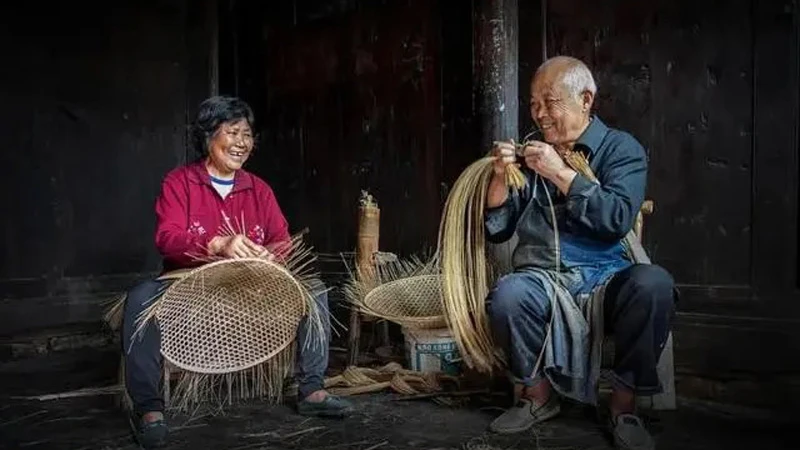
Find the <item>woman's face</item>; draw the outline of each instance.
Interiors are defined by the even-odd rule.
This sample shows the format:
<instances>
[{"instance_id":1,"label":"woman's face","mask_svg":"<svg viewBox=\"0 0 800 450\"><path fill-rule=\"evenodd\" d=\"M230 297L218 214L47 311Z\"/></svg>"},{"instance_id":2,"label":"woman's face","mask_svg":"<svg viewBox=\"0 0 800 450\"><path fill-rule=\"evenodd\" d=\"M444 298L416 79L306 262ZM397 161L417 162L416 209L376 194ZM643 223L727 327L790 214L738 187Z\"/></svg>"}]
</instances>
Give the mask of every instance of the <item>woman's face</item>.
<instances>
[{"instance_id":1,"label":"woman's face","mask_svg":"<svg viewBox=\"0 0 800 450\"><path fill-rule=\"evenodd\" d=\"M208 142L209 164L214 176L229 176L241 168L249 157L254 145L251 128L246 119L239 119L221 124Z\"/></svg>"}]
</instances>

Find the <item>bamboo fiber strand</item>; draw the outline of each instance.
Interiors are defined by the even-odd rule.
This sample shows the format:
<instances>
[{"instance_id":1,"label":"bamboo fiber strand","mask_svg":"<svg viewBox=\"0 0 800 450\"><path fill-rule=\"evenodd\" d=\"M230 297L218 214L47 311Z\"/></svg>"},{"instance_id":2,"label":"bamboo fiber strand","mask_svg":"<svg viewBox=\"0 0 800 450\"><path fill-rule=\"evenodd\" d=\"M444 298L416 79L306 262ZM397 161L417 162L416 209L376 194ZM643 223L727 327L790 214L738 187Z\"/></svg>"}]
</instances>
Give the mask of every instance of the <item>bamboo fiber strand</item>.
<instances>
[{"instance_id":1,"label":"bamboo fiber strand","mask_svg":"<svg viewBox=\"0 0 800 450\"><path fill-rule=\"evenodd\" d=\"M437 249L437 256L441 263L442 277L442 301L448 326L453 334L463 359L468 366L482 372L489 372L504 363L504 356L495 348L491 335L485 304L494 272L487 261L484 222L487 192L493 173L494 156L487 156L476 161L466 168L456 181L446 201L440 224ZM517 164L508 164L506 168L505 177L506 185L513 189L518 190L525 186L526 181ZM556 263L560 265L560 248L557 226L555 230ZM535 132L526 136L523 144L514 146L523 149ZM551 214L555 215L551 197L547 191Z\"/></svg>"},{"instance_id":2,"label":"bamboo fiber strand","mask_svg":"<svg viewBox=\"0 0 800 450\"><path fill-rule=\"evenodd\" d=\"M493 164L497 158L490 156L477 160L465 169L456 181L446 201L440 224L437 247L437 255L440 261L442 273L442 301L448 326L453 334L465 363L476 370L488 372L501 361L501 357L494 349L484 305L490 282L490 270L485 253L485 235L483 223L487 190L493 174Z\"/></svg>"}]
</instances>

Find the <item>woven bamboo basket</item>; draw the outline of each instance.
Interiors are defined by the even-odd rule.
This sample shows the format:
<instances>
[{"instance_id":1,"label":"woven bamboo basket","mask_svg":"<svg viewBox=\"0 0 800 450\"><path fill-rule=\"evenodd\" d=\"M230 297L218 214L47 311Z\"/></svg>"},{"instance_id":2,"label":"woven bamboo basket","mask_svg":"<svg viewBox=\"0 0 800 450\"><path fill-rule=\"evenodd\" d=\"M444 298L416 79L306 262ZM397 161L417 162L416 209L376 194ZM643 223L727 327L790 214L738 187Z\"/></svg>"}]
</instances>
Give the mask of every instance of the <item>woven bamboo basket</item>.
<instances>
[{"instance_id":1,"label":"woven bamboo basket","mask_svg":"<svg viewBox=\"0 0 800 450\"><path fill-rule=\"evenodd\" d=\"M437 274L429 275L420 275L397 279L377 286L366 294L362 303L362 308L368 313L396 323L406 328L419 329L426 329L447 328L441 301L441 276Z\"/></svg>"},{"instance_id":2,"label":"woven bamboo basket","mask_svg":"<svg viewBox=\"0 0 800 450\"><path fill-rule=\"evenodd\" d=\"M350 278L343 287L345 299L363 313L396 323L404 327L414 329L428 329L443 328L447 326L441 296L442 279L436 257L426 259L412 257L407 259L396 259L376 262L372 271L351 272Z\"/></svg>"}]
</instances>

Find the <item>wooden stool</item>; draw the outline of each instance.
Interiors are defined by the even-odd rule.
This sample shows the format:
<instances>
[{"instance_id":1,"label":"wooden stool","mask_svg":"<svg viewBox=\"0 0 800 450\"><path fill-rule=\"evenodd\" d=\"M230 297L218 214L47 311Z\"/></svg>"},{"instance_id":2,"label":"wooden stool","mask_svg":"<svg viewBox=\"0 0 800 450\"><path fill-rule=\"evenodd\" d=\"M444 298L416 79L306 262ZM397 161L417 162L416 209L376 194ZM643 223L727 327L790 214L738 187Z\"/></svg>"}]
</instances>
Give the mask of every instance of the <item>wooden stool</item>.
<instances>
[{"instance_id":1,"label":"wooden stool","mask_svg":"<svg viewBox=\"0 0 800 450\"><path fill-rule=\"evenodd\" d=\"M348 366L358 366L357 362L360 350L360 336L362 322L376 322L376 328L378 329L380 342L380 346L390 346L391 342L389 332L389 325L388 321L363 313L354 307L350 312L348 344ZM378 251L374 253L373 260L375 264L384 264L397 261L397 256L391 253Z\"/></svg>"},{"instance_id":2,"label":"wooden stool","mask_svg":"<svg viewBox=\"0 0 800 450\"><path fill-rule=\"evenodd\" d=\"M663 393L650 396L637 396L637 402L640 407L656 410L674 410L677 408L674 373L674 365L673 342L672 332L670 331L666 343L659 360L657 367L657 373L663 387ZM634 231L641 242L643 234L643 216L652 214L654 210L654 204L652 200L646 200L643 204L638 215L634 227Z\"/></svg>"}]
</instances>

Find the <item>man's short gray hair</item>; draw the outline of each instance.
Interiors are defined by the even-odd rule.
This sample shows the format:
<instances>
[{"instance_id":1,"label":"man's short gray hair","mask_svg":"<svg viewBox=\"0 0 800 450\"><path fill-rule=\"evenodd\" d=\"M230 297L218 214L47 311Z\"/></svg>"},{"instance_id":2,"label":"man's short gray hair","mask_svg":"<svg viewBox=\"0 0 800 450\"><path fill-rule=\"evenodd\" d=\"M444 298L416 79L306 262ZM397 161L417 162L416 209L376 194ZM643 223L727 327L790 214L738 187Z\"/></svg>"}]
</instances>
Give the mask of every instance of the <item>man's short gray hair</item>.
<instances>
[{"instance_id":1,"label":"man's short gray hair","mask_svg":"<svg viewBox=\"0 0 800 450\"><path fill-rule=\"evenodd\" d=\"M589 91L595 96L597 92L597 87L592 73L586 65L579 59L567 56L556 56L545 61L537 70L537 74L554 64L560 64L565 66L561 74L561 79L564 84L572 95L576 97L581 95L585 91Z\"/></svg>"}]
</instances>

